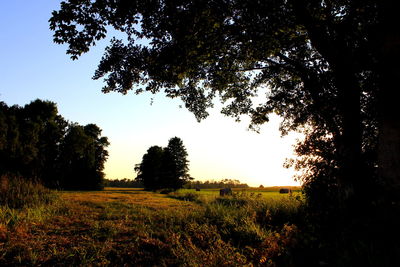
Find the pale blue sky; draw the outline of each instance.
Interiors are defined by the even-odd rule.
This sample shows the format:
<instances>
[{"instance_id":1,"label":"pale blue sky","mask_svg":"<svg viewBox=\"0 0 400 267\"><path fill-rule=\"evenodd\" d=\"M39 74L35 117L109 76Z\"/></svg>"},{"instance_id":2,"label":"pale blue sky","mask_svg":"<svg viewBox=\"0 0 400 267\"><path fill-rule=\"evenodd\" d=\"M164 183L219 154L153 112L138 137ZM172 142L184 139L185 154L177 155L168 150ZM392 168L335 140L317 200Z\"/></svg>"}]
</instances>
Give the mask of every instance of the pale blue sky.
<instances>
[{"instance_id":1,"label":"pale blue sky","mask_svg":"<svg viewBox=\"0 0 400 267\"><path fill-rule=\"evenodd\" d=\"M10 105L24 105L37 98L53 101L57 103L59 111L66 119L82 124L95 123L103 130L103 135L107 136L112 144L109 148L110 155L105 171L107 178L134 178L133 166L141 161L142 156L151 145L166 146L169 138L176 136L181 137L189 153L191 175L199 180L230 178L240 180L254 186L262 185L296 185L292 178L293 170L287 170L282 167L285 158L292 155L292 148L296 135L281 138L278 129L278 118L274 118L268 125L263 126L261 134L248 131L246 122L236 123L233 119L222 116L217 110L213 110L210 117L198 124L193 115L183 108L179 108L180 100L172 100L161 95L122 95L115 93L105 94L101 93L102 81L95 81L91 79L110 37L106 40L99 43L96 47L76 61L72 61L65 53L65 47L52 43L52 33L49 29L48 23L52 10L59 8L59 1L49 0L14 0L10 1L0 0L0 100ZM154 96L154 103L150 106L150 100Z\"/></svg>"}]
</instances>

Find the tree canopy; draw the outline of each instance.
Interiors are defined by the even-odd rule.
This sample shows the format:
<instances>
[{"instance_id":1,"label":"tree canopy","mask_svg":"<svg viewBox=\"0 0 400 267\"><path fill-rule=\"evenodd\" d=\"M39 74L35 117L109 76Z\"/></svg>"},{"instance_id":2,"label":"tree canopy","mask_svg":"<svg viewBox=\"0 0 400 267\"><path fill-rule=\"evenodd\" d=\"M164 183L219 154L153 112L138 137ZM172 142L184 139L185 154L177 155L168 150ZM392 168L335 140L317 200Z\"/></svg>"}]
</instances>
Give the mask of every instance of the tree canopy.
<instances>
[{"instance_id":1,"label":"tree canopy","mask_svg":"<svg viewBox=\"0 0 400 267\"><path fill-rule=\"evenodd\" d=\"M104 176L103 170L108 154L106 148L109 144L107 138L101 136L101 130L96 124L90 124L83 126L76 123L69 123L59 114L55 103L38 99L22 107L16 106L8 107L4 102L0 102L0 174L13 174L20 175L28 179L38 179L48 187L60 189L101 189Z\"/></svg>"},{"instance_id":2,"label":"tree canopy","mask_svg":"<svg viewBox=\"0 0 400 267\"><path fill-rule=\"evenodd\" d=\"M168 141L168 146L164 148L157 146L153 146L148 149L146 154L143 157L141 163L135 166L135 170L138 174L135 180L142 183L146 189L152 190L165 189L177 189L182 188L185 183L192 179L188 173L189 170L187 158L188 154L181 139L177 137L173 137Z\"/></svg>"},{"instance_id":3,"label":"tree canopy","mask_svg":"<svg viewBox=\"0 0 400 267\"><path fill-rule=\"evenodd\" d=\"M400 124L396 116L395 101L392 96L394 80L399 71L393 64L399 57L399 30L395 27L397 4L390 0L378 1L267 0L263 1L110 1L106 0L86 1L70 1L62 2L60 11L54 11L50 20L50 27L54 32L54 42L68 45L67 53L74 59L87 52L99 40L105 38L109 26L127 35L124 39L113 39L107 48L94 76L95 80L105 76L104 92L116 91L125 94L128 90L157 92L163 90L169 98L180 97L188 109L201 119L207 116L207 108L212 107L214 97L218 95L225 104L222 113L238 117L243 114L251 115L253 127L268 121L268 114L275 113L284 118L281 131L300 130L306 132L306 139L298 145L296 151L300 159L295 166L305 171L301 178L310 191L316 183L329 193L324 196L335 198L344 203L361 197L369 185L378 183L387 189L397 191L400 187L400 133ZM263 103L254 105L252 99L263 90L267 91ZM146 41L149 45L141 45L140 40Z\"/></svg>"},{"instance_id":4,"label":"tree canopy","mask_svg":"<svg viewBox=\"0 0 400 267\"><path fill-rule=\"evenodd\" d=\"M222 113L239 118L244 114L250 115L253 129L269 120L269 114L275 113L283 118L280 131L284 134L292 130L303 131L306 138L296 146L297 159L287 162L303 172L297 179L302 179L309 206L319 215L312 218L323 221L319 225L324 233L331 236L333 247L347 246L346 242L337 245L337 236L351 233L357 239L364 238L358 221L371 221L371 229L381 229L384 224L391 225L392 218L383 214L399 214L400 170L400 125L395 94L398 89L400 50L400 31L397 12L400 8L400 1L384 0L275 0L253 1L226 0L204 1L200 0L182 1L116 1L104 0L82 1L71 0L62 3L60 10L53 12L50 23L56 43L68 45L67 53L74 59L87 52L99 40L105 38L109 27L126 34L124 39L112 39L92 78L105 80L104 92L116 91L125 94L129 89L139 93L146 91L154 93L162 91L170 98L179 97L199 120L208 116L207 109L213 106L213 99L218 96L224 104ZM372 217L383 218L381 222L373 221ZM382 251L386 249L381 241Z\"/></svg>"}]
</instances>

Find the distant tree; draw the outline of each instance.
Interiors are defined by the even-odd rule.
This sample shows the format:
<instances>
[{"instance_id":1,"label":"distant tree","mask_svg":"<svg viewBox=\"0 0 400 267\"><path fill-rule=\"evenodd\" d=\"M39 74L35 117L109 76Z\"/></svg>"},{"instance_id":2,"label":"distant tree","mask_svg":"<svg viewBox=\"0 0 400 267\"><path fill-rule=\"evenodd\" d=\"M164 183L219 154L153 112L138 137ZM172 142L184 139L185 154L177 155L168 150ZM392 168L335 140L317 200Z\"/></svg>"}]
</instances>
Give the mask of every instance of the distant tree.
<instances>
[{"instance_id":1,"label":"distant tree","mask_svg":"<svg viewBox=\"0 0 400 267\"><path fill-rule=\"evenodd\" d=\"M148 149L146 154L143 157L141 163L135 166L135 170L137 173L136 181L143 183L145 189L154 190L165 188L173 189L175 190L183 187L183 185L192 179L188 173L189 170L187 157L188 155L181 139L177 137L173 137L168 141L168 146L164 148L157 146L153 146Z\"/></svg>"},{"instance_id":2,"label":"distant tree","mask_svg":"<svg viewBox=\"0 0 400 267\"><path fill-rule=\"evenodd\" d=\"M2 151L7 145L7 135L8 129L7 120L7 116L6 112L7 108L5 104L5 103L0 101L0 151Z\"/></svg>"},{"instance_id":3,"label":"distant tree","mask_svg":"<svg viewBox=\"0 0 400 267\"><path fill-rule=\"evenodd\" d=\"M104 179L104 186L107 187L112 187L129 188L143 188L143 184L142 183L135 180L130 179L126 178L122 178L124 179Z\"/></svg>"},{"instance_id":4,"label":"distant tree","mask_svg":"<svg viewBox=\"0 0 400 267\"><path fill-rule=\"evenodd\" d=\"M264 186L262 184L258 187L260 188L264 188Z\"/></svg>"},{"instance_id":5,"label":"distant tree","mask_svg":"<svg viewBox=\"0 0 400 267\"><path fill-rule=\"evenodd\" d=\"M246 188L250 187L245 183L241 183L239 180L233 179L223 179L221 180L216 180L196 181L192 181L188 182L184 187L190 189L194 188L207 189L228 188L226 187L233 188Z\"/></svg>"},{"instance_id":6,"label":"distant tree","mask_svg":"<svg viewBox=\"0 0 400 267\"><path fill-rule=\"evenodd\" d=\"M135 180L142 183L146 189L151 190L155 190L159 189L164 188L165 184L163 178L163 172L164 152L163 148L158 146L152 146L147 150L146 154L143 155L141 163L135 166L135 171L137 172L137 176Z\"/></svg>"},{"instance_id":7,"label":"distant tree","mask_svg":"<svg viewBox=\"0 0 400 267\"><path fill-rule=\"evenodd\" d=\"M189 163L187 158L188 154L185 148L181 139L177 137L174 137L169 140L168 145L164 150L164 169L165 179L167 182L168 188L177 189L182 188L184 184L193 179L188 175L189 167Z\"/></svg>"}]
</instances>

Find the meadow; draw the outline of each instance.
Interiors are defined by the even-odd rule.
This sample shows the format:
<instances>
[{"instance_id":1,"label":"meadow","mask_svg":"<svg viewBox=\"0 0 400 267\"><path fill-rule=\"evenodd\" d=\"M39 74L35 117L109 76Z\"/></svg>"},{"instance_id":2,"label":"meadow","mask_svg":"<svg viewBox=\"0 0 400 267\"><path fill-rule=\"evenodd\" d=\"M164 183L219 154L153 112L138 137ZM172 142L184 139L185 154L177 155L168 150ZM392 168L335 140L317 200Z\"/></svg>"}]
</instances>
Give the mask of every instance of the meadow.
<instances>
[{"instance_id":1,"label":"meadow","mask_svg":"<svg viewBox=\"0 0 400 267\"><path fill-rule=\"evenodd\" d=\"M0 266L22 266L31 265L54 266L185 266L250 266L254 265L275 266L292 260L293 256L291 248L296 245L299 233L296 224L300 220L303 200L299 192L288 195L279 194L276 188L234 190L233 196L219 197L217 190L202 190L198 193L193 189L183 189L173 193L163 194L132 188L107 188L103 191L49 192L40 194L48 200L31 205L21 205L16 208L2 202L0 208Z\"/></svg>"}]
</instances>

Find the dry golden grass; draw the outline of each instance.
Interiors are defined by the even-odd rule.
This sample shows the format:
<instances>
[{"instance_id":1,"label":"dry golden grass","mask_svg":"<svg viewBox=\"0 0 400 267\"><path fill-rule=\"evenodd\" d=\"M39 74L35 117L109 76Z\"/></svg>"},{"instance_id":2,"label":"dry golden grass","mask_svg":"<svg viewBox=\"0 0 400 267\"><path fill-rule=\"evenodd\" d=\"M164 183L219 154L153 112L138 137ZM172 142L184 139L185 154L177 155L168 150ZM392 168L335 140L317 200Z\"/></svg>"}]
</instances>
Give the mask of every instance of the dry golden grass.
<instances>
[{"instance_id":1,"label":"dry golden grass","mask_svg":"<svg viewBox=\"0 0 400 267\"><path fill-rule=\"evenodd\" d=\"M101 203L118 202L122 203L126 205L139 205L143 207L150 208L158 210L173 209L190 209L199 208L199 206L194 203L190 202L184 202L171 198L166 195L140 190L142 189L126 189L107 188L103 191L93 192L64 192L61 197L68 202L86 202Z\"/></svg>"},{"instance_id":2,"label":"dry golden grass","mask_svg":"<svg viewBox=\"0 0 400 267\"><path fill-rule=\"evenodd\" d=\"M275 232L264 229L256 223L258 219L251 207L233 207L227 202L212 202L202 203L177 200L166 195L134 189L123 189L108 188L100 192L61 192L61 201L49 207L47 211L36 216L27 217L28 210L8 210L10 218L17 217L13 224L0 222L0 266L30 266L34 265L57 266L63 265L76 266L161 266L167 265L184 266L241 266L264 261L266 256L271 258L284 253L285 249L279 245L283 241L273 239ZM275 246L265 245L264 239L273 242ZM286 235L285 242L291 242L291 236ZM285 231L294 232L295 228L288 227ZM18 221L18 216L26 218Z\"/></svg>"}]
</instances>

